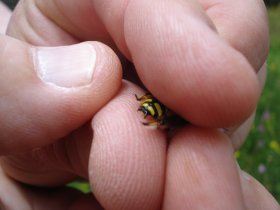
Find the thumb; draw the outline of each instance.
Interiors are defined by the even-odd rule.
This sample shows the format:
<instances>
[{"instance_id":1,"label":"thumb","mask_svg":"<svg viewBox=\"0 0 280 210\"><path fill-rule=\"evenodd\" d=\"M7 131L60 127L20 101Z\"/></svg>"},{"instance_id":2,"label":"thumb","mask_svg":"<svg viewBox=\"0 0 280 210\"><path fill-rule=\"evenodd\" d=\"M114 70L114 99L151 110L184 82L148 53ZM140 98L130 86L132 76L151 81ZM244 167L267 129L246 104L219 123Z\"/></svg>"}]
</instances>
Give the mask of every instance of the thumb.
<instances>
[{"instance_id":1,"label":"thumb","mask_svg":"<svg viewBox=\"0 0 280 210\"><path fill-rule=\"evenodd\" d=\"M87 121L107 102L112 98L119 88L121 83L121 66L119 61L113 51L101 43L93 42L86 42L70 46L54 47L33 47L19 41L0 34L0 149L0 155L18 152L52 143L57 139L63 137L82 125Z\"/></svg>"}]
</instances>

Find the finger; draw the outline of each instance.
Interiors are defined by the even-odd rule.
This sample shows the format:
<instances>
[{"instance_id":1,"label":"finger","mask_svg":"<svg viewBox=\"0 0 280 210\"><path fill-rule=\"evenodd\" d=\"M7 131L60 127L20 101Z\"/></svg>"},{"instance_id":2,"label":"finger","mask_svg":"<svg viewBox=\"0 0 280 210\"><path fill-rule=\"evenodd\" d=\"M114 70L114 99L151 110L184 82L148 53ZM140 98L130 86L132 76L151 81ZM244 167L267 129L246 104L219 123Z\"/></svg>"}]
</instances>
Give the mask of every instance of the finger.
<instances>
[{"instance_id":1,"label":"finger","mask_svg":"<svg viewBox=\"0 0 280 210\"><path fill-rule=\"evenodd\" d=\"M6 174L19 182L35 186L43 186L52 187L61 186L77 179L78 176L88 180L88 161L93 135L90 123L86 123L84 126L74 131L69 135L64 138L49 145L31 150L23 153L7 156L0 157L0 163Z\"/></svg>"},{"instance_id":2,"label":"finger","mask_svg":"<svg viewBox=\"0 0 280 210\"><path fill-rule=\"evenodd\" d=\"M126 11L125 22L125 33L126 41L136 67L138 74L148 89L160 100L169 107L192 123L204 126L219 127L235 125L247 118L253 111L256 105L259 95L259 86L255 72L245 57L230 45L214 30L210 20L206 15L201 7L193 1L179 1L172 1L131 1Z\"/></svg>"},{"instance_id":3,"label":"finger","mask_svg":"<svg viewBox=\"0 0 280 210\"><path fill-rule=\"evenodd\" d=\"M202 17L206 23L210 25L218 31L219 35L226 39L232 46L243 54L257 71L262 66L268 54L268 29L266 9L263 0L250 0L245 2L241 0L237 1L203 0L199 0L200 6L194 1L188 1L189 9L192 11L190 16L197 17ZM101 5L99 1L93 1L98 15L104 23L108 31L121 49L127 54L126 39L127 38L121 26L126 22L125 28L129 27L141 26L140 23L131 25L128 23L131 16L126 13L132 7L133 1L126 0L121 2L115 1L102 1ZM161 9L165 15L160 17L167 17L167 19L162 21L163 25L166 23L169 13L163 6L155 4L150 5L156 13ZM159 18L154 13L153 17L146 16L146 19L150 19L146 23L152 22L151 24ZM137 36L142 36L145 31L130 38L135 39L140 38ZM145 7L135 7L136 10L144 12ZM174 6L177 2L182 5L187 3L180 1L175 1ZM199 7L203 7L209 19L206 18L204 12ZM150 37L144 37L139 40L145 39ZM177 16L178 14L175 13L171 15ZM161 27L159 24L156 28L157 29ZM181 23L183 19L178 19ZM149 26L144 23L144 27ZM157 38L153 40L157 43ZM133 18L132 21L137 20ZM194 26L191 24L187 26ZM178 24L174 24L176 27ZM170 38L168 35L167 39Z\"/></svg>"},{"instance_id":4,"label":"finger","mask_svg":"<svg viewBox=\"0 0 280 210\"><path fill-rule=\"evenodd\" d=\"M200 0L201 4L203 5L206 10L208 15L214 23L219 34L227 40L232 46L243 54L254 68L257 72L264 63L267 57L269 46L268 22L265 4L263 0L247 0L249 1L235 0L222 1L220 0Z\"/></svg>"},{"instance_id":5,"label":"finger","mask_svg":"<svg viewBox=\"0 0 280 210\"><path fill-rule=\"evenodd\" d=\"M142 92L130 83L124 81L121 92L96 115L93 122L94 136L90 155L89 168L89 177L94 194L98 200L105 209L159 209L161 205L163 189L165 162L165 154L166 148L165 135L159 130L151 130L141 124L137 111L139 105L135 98L134 93L139 94Z\"/></svg>"},{"instance_id":6,"label":"finger","mask_svg":"<svg viewBox=\"0 0 280 210\"><path fill-rule=\"evenodd\" d=\"M1 98L0 107L0 122L1 126L0 131L0 154L8 154L18 152L52 143L56 140L63 137L79 127L89 120L118 90L121 80L121 69L119 61L112 51L107 47L99 43L93 42L88 42L67 47L49 48L38 48L32 47L10 38L1 35L0 40L0 61L1 65L0 80L0 94Z\"/></svg>"},{"instance_id":7,"label":"finger","mask_svg":"<svg viewBox=\"0 0 280 210\"><path fill-rule=\"evenodd\" d=\"M243 144L247 137L251 129L253 123L255 119L255 113L253 113L247 120L240 125L239 126L223 129L222 130L231 140L233 144L234 149L237 150Z\"/></svg>"},{"instance_id":8,"label":"finger","mask_svg":"<svg viewBox=\"0 0 280 210\"><path fill-rule=\"evenodd\" d=\"M271 210L278 210L280 209L279 205L273 196L255 179L251 176L245 172L240 170L240 174L242 187L243 194L247 209L262 210L268 209Z\"/></svg>"},{"instance_id":9,"label":"finger","mask_svg":"<svg viewBox=\"0 0 280 210\"><path fill-rule=\"evenodd\" d=\"M235 149L238 149L244 142L250 131L255 118L255 111L247 120L240 125L234 127L228 128L223 129L223 130L227 136L228 135L232 142ZM263 90L265 83L267 68L266 69L266 64L264 64L261 69L257 72L259 83L260 81L261 89Z\"/></svg>"},{"instance_id":10,"label":"finger","mask_svg":"<svg viewBox=\"0 0 280 210\"><path fill-rule=\"evenodd\" d=\"M171 142L168 150L166 179L163 209L211 209L216 210L220 209L237 210L245 209L244 199L243 201L239 177L234 158L232 146L226 136L216 131L192 127L188 127L178 132Z\"/></svg>"},{"instance_id":11,"label":"finger","mask_svg":"<svg viewBox=\"0 0 280 210\"><path fill-rule=\"evenodd\" d=\"M107 31L96 15L94 8L92 6L92 2L87 0L78 1L52 1L54 0L47 1L38 0L34 1L20 1L15 9L10 23L8 29L8 35L27 42L34 45L45 46L67 45L90 40L99 41L108 44L112 43L111 39Z\"/></svg>"}]
</instances>

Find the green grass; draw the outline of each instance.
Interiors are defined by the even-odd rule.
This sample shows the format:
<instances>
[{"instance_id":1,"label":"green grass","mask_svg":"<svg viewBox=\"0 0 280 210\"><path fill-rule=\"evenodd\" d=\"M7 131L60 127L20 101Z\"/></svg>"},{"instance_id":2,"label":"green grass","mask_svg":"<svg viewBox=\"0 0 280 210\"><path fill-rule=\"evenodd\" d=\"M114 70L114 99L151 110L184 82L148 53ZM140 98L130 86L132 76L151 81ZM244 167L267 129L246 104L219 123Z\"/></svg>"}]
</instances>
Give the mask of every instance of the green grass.
<instances>
[{"instance_id":1,"label":"green grass","mask_svg":"<svg viewBox=\"0 0 280 210\"><path fill-rule=\"evenodd\" d=\"M276 8L269 8L268 10L270 25L270 37L271 43L270 52L267 64L268 70L266 85L259 104L255 121L251 132L245 144L240 150L238 160L242 169L253 175L258 180L273 194L276 199L280 202L280 134L280 100L279 96L280 90L280 18L280 5Z\"/></svg>"},{"instance_id":2,"label":"green grass","mask_svg":"<svg viewBox=\"0 0 280 210\"><path fill-rule=\"evenodd\" d=\"M267 66L268 64L268 74L265 88L260 101L257 112L255 121L251 132L247 140L238 153L237 159L240 164L241 168L251 174L258 180L273 194L276 199L280 202L280 133L280 75L280 5L276 8L272 8L268 9L270 25L270 34L271 46ZM81 183L77 182L71 184L71 187L77 188L84 192L89 192L90 189L87 183Z\"/></svg>"},{"instance_id":3,"label":"green grass","mask_svg":"<svg viewBox=\"0 0 280 210\"><path fill-rule=\"evenodd\" d=\"M91 192L90 186L88 182L86 181L74 181L76 182L72 182L67 185L68 187L72 188L77 189L84 193L88 193Z\"/></svg>"}]
</instances>

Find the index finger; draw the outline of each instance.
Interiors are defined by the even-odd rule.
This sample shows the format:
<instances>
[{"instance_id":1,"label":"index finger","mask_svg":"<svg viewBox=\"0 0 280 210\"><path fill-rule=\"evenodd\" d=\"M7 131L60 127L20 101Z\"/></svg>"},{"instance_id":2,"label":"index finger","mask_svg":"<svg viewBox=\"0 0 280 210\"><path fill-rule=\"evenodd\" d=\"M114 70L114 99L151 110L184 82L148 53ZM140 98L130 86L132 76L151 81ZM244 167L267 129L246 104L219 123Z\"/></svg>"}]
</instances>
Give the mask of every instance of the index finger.
<instances>
[{"instance_id":1,"label":"index finger","mask_svg":"<svg viewBox=\"0 0 280 210\"><path fill-rule=\"evenodd\" d=\"M229 41L228 41L215 30L215 23L206 14L201 5L194 1L131 1L127 10L125 18L125 33L126 41L136 67L138 74L148 89L165 104L169 107L195 125L215 127L224 126L231 126L240 123L250 115L254 109L258 100L260 87L255 72L246 56L240 51L234 48ZM241 38L241 43L245 40Z\"/></svg>"}]
</instances>

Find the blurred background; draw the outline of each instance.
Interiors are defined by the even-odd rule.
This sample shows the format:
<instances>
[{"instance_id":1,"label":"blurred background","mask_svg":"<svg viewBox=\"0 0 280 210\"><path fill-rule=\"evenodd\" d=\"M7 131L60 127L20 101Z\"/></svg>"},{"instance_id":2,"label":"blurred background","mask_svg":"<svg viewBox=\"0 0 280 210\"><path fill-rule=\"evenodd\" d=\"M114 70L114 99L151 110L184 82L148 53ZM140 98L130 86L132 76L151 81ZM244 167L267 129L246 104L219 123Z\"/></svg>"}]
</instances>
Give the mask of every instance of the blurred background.
<instances>
[{"instance_id":1,"label":"blurred background","mask_svg":"<svg viewBox=\"0 0 280 210\"><path fill-rule=\"evenodd\" d=\"M279 95L280 91L280 0L268 0L265 1L268 10L270 33L270 51L267 63L268 71L266 83L257 111L256 118L247 140L240 150L236 152L236 156L241 168L253 176L258 180L273 194L276 199L280 202L280 99Z\"/></svg>"},{"instance_id":2,"label":"blurred background","mask_svg":"<svg viewBox=\"0 0 280 210\"><path fill-rule=\"evenodd\" d=\"M279 95L280 89L280 0L266 0L265 2L267 6L269 18L270 34L271 45L270 52L267 64L268 70L266 85L261 98L257 111L256 118L251 131L246 142L240 150L235 153L236 158L239 163L241 168L251 174L265 186L276 198L280 203L280 99ZM91 191L88 184L83 182L76 182L69 185L70 186L80 189L85 192ZM12 9L16 6L17 0L1 0L5 3Z\"/></svg>"}]
</instances>

